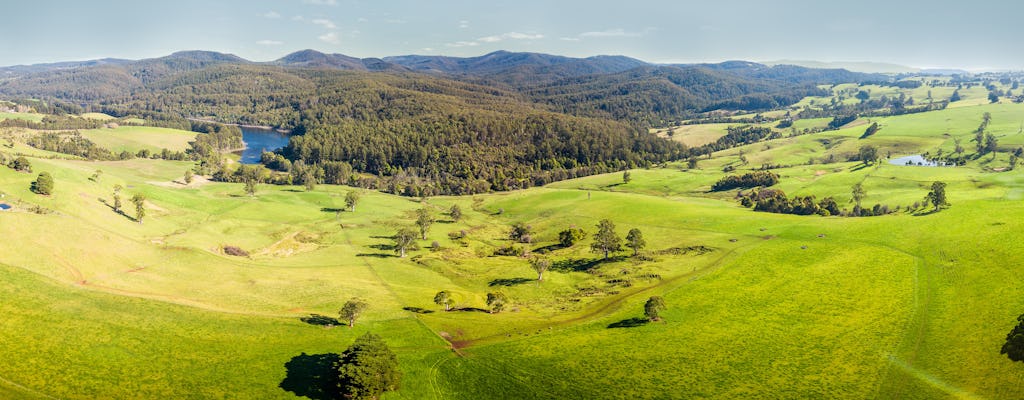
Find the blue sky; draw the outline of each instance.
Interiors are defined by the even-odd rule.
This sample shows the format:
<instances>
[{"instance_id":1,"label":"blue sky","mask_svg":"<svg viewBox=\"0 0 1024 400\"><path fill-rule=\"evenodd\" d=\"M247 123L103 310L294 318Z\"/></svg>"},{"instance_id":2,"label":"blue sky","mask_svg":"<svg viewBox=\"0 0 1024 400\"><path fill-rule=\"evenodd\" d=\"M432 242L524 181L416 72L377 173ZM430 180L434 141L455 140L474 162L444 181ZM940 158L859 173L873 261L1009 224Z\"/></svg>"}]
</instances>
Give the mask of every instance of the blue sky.
<instances>
[{"instance_id":1,"label":"blue sky","mask_svg":"<svg viewBox=\"0 0 1024 400\"><path fill-rule=\"evenodd\" d=\"M619 54L654 62L695 62L739 59L761 61L780 59L889 62L921 67L1024 69L1024 52L1018 42L1024 28L1017 20L1024 12L1024 2L982 0L968 1L815 1L793 0L761 1L577 1L540 0L494 1L443 0L429 1L395 0L180 0L155 2L136 0L77 1L37 0L6 3L0 29L0 65L7 65L114 57L135 59L157 57L179 50L203 49L231 53L256 61L268 61L305 48L360 57L378 57L407 54L480 55L496 50L527 51L576 56Z\"/></svg>"}]
</instances>

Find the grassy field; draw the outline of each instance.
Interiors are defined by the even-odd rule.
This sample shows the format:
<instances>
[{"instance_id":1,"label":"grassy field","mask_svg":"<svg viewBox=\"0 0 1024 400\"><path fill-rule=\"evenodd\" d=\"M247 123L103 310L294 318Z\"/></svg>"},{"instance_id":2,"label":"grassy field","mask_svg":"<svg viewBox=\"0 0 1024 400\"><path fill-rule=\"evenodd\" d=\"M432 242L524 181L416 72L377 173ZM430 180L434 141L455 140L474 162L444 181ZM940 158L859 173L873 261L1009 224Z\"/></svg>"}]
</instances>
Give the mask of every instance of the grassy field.
<instances>
[{"instance_id":1,"label":"grassy field","mask_svg":"<svg viewBox=\"0 0 1024 400\"><path fill-rule=\"evenodd\" d=\"M0 112L0 120L13 119L29 121L34 122L40 122L45 115L41 114L33 113L18 113Z\"/></svg>"},{"instance_id":2,"label":"grassy field","mask_svg":"<svg viewBox=\"0 0 1024 400\"><path fill-rule=\"evenodd\" d=\"M871 120L883 127L875 136L859 140L867 121L836 131L783 138L719 152L690 171L680 164L632 171L632 182L623 184L620 173L587 177L520 191L473 196L412 199L365 191L356 212L341 211L348 187L321 185L311 192L298 187L261 185L253 198L239 184L199 182L187 186L179 182L190 163L142 159L104 163L55 158L19 143L0 152L29 154L33 175L0 167L0 191L15 210L0 214L0 270L0 358L17 362L0 363L0 398L324 398L321 375L329 362L363 331L381 334L398 355L404 375L401 389L385 399L479 398L1019 398L1024 369L998 353L1000 345L1024 307L1024 248L1018 237L1024 212L1024 178L1020 171L990 172L1008 156L984 157L958 168L913 167L845 161L864 143L896 156L952 149L953 138L962 138L967 149L984 112L993 114L989 130L1000 138L1002 152L1024 144L1022 105L994 104ZM937 213L916 212L866 218L802 216L757 213L738 205L732 192L708 193L727 165L744 172L767 163L781 164L779 188L789 194L831 196L848 208L852 184L863 183L869 204L907 205L921 201L933 180L947 181L951 207ZM590 232L603 217L615 221L619 235L638 227L646 238L648 259L633 258L627 250L605 261L589 250L590 238L568 249L557 246L557 232L574 225ZM84 133L103 147L129 150L166 148L189 139L183 132L123 126ZM492 255L506 244L510 224L524 221L534 229L531 249L556 261L541 283L523 258ZM407 258L396 257L390 238L398 228L412 225L417 208L429 208L437 221ZM372 305L353 330L303 321L312 314L333 315L350 296L366 297ZM124 185L123 198L145 193L148 213L142 224L111 210L113 185ZM646 298L664 295L669 307L663 322L639 321ZM487 292L506 292L513 305L498 315L482 312ZM39 197L28 190L37 173L44 171L56 177L55 194ZM453 292L459 311L445 312L431 300L439 289ZM237 246L251 253L248 258L225 255L222 246ZM721 126L674 136L713 137ZM457 203L465 215L458 223L444 212ZM54 211L43 216L29 211L34 205ZM450 239L449 233L462 231L465 239Z\"/></svg>"},{"instance_id":3,"label":"grassy field","mask_svg":"<svg viewBox=\"0 0 1024 400\"><path fill-rule=\"evenodd\" d=\"M196 132L191 132L165 128L134 126L122 126L112 129L106 128L82 131L82 135L102 147L118 152L126 150L133 153L146 149L152 151L159 151L165 148L174 151L182 151L188 148L188 143L195 138Z\"/></svg>"}]
</instances>

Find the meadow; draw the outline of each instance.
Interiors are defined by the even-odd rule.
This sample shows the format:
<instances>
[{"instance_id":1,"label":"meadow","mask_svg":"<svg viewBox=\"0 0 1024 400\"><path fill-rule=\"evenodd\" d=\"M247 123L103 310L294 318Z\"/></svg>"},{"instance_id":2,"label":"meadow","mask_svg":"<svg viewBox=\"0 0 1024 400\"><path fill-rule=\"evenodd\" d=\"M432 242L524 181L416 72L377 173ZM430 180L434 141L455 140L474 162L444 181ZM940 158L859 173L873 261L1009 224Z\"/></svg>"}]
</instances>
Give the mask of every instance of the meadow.
<instances>
[{"instance_id":1,"label":"meadow","mask_svg":"<svg viewBox=\"0 0 1024 400\"><path fill-rule=\"evenodd\" d=\"M15 210L0 213L0 309L0 359L0 398L327 398L322 375L330 361L364 331L381 334L398 355L404 375L401 388L384 399L479 398L1020 398L1024 369L998 353L1005 336L1024 309L1019 220L1024 217L1024 178L1018 170L994 172L1023 141L1024 105L986 104L872 120L883 128L872 137L860 139L868 120L834 131L776 139L718 152L691 169L682 162L633 171L627 184L620 173L584 177L525 190L464 197L407 198L328 184L314 188L260 185L255 196L246 196L241 184L181 181L191 163L143 159L103 162L67 159L19 144L0 151L30 154L32 175L0 167L0 191ZM784 215L755 212L738 204L734 192L709 193L727 165L743 173L767 163L780 164L778 188L791 195L834 196L842 207L850 207L850 186L863 182L868 202L906 206L922 200L932 181L947 181L950 207L939 212L900 212L886 216L855 218ZM1000 154L954 168L915 167L847 161L865 143L893 156L951 150L954 137L968 143L986 111L993 115L989 131L1000 137ZM558 232L574 225L593 234L600 219L615 222L619 235L638 227L647 239L646 258L632 257L628 249L606 260L588 250L591 238L567 249L556 245ZM123 127L82 133L100 145L131 150L169 147L189 141L187 133L143 127ZM524 258L493 255L507 244L509 227L519 221L533 227L531 249L557 263L541 282ZM393 250L391 237L400 227L410 227L422 207L436 219L420 248L401 259ZM144 193L148 212L142 224L111 209L113 185L123 185L122 198ZM354 328L329 325L343 303L354 295L367 299L371 306ZM643 321L643 303L652 295L663 296L669 306L661 322ZM502 313L482 313L487 292L505 292L513 303ZM33 195L29 184L44 170L57 180L53 196ZM716 126L677 132L673 140L707 140L725 129ZM454 293L456 311L446 312L431 300L440 289ZM355 213L344 210L344 195L356 189L363 194ZM249 257L227 256L224 246L242 247ZM464 215L456 222L446 213L456 203ZM33 205L54 211L46 215L30 212ZM448 234L465 231L465 239L452 239ZM796 121L814 127L826 120Z\"/></svg>"}]
</instances>

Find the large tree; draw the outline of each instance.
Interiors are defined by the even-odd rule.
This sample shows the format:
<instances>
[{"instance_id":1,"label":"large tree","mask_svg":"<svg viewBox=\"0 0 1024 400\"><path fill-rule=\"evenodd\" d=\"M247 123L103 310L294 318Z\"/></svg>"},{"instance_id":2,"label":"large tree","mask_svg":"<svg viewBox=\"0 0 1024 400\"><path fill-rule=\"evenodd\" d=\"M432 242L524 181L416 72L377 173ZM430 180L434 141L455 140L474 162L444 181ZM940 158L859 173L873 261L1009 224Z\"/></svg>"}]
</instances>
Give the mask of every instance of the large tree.
<instances>
[{"instance_id":1,"label":"large tree","mask_svg":"<svg viewBox=\"0 0 1024 400\"><path fill-rule=\"evenodd\" d=\"M1024 313L1017 318L1018 323L1009 333L1006 338L1006 341L1001 349L1001 354L1005 354L1009 358L1014 361L1020 361L1024 362Z\"/></svg>"},{"instance_id":2,"label":"large tree","mask_svg":"<svg viewBox=\"0 0 1024 400\"><path fill-rule=\"evenodd\" d=\"M446 311L450 311L451 306L453 302L453 300L449 292L445 291L440 291L435 295L434 299L434 303L444 307Z\"/></svg>"},{"instance_id":3,"label":"large tree","mask_svg":"<svg viewBox=\"0 0 1024 400\"><path fill-rule=\"evenodd\" d=\"M17 171L24 172L31 172L32 170L30 162L23 156L18 156L11 164L11 168Z\"/></svg>"},{"instance_id":4,"label":"large tree","mask_svg":"<svg viewBox=\"0 0 1024 400\"><path fill-rule=\"evenodd\" d=\"M622 180L623 178L623 183L626 184L630 183L632 179L631 174L629 170L627 170L623 172Z\"/></svg>"},{"instance_id":5,"label":"large tree","mask_svg":"<svg viewBox=\"0 0 1024 400\"><path fill-rule=\"evenodd\" d=\"M932 183L931 189L926 196L925 199L933 204L935 212L941 208L949 205L945 191L946 183L939 181L937 181Z\"/></svg>"},{"instance_id":6,"label":"large tree","mask_svg":"<svg viewBox=\"0 0 1024 400\"><path fill-rule=\"evenodd\" d=\"M868 196L861 182L858 182L852 187L851 192L851 201L854 202L857 207L860 207L862 200Z\"/></svg>"},{"instance_id":7,"label":"large tree","mask_svg":"<svg viewBox=\"0 0 1024 400\"><path fill-rule=\"evenodd\" d=\"M459 222L462 216L462 212L461 209L458 204L453 204L450 209L449 212L450 217L451 217L454 222Z\"/></svg>"},{"instance_id":8,"label":"large tree","mask_svg":"<svg viewBox=\"0 0 1024 400\"><path fill-rule=\"evenodd\" d=\"M345 197L345 203L350 212L355 212L356 206L360 200L360 196L359 192L355 191L348 191Z\"/></svg>"},{"instance_id":9,"label":"large tree","mask_svg":"<svg viewBox=\"0 0 1024 400\"><path fill-rule=\"evenodd\" d=\"M135 205L136 213L136 221L140 224L142 224L146 213L145 204L144 204L146 199L144 195L140 193L136 193L131 199L131 202Z\"/></svg>"},{"instance_id":10,"label":"large tree","mask_svg":"<svg viewBox=\"0 0 1024 400\"><path fill-rule=\"evenodd\" d=\"M608 259L610 252L621 250L621 238L617 236L614 223L607 219L602 219L597 226L598 231L595 235L591 247L594 252L603 253L604 259Z\"/></svg>"},{"instance_id":11,"label":"large tree","mask_svg":"<svg viewBox=\"0 0 1024 400\"><path fill-rule=\"evenodd\" d=\"M400 254L400 257L406 257L406 250L414 250L417 248L416 243L417 233L408 228L402 228L395 234L394 239L395 243L394 248L396 252Z\"/></svg>"},{"instance_id":12,"label":"large tree","mask_svg":"<svg viewBox=\"0 0 1024 400\"><path fill-rule=\"evenodd\" d=\"M869 145L861 146L858 152L860 160L866 165L872 164L878 161L879 157L878 149L874 146Z\"/></svg>"},{"instance_id":13,"label":"large tree","mask_svg":"<svg viewBox=\"0 0 1024 400\"><path fill-rule=\"evenodd\" d=\"M432 217L429 209L425 207L417 210L417 218L415 223L419 227L420 235L422 240L426 240L430 227L434 221Z\"/></svg>"},{"instance_id":14,"label":"large tree","mask_svg":"<svg viewBox=\"0 0 1024 400\"><path fill-rule=\"evenodd\" d=\"M348 321L348 325L350 328L354 326L355 322L359 317L368 307L368 303L359 297L353 297L346 302L340 310L339 313L341 319Z\"/></svg>"},{"instance_id":15,"label":"large tree","mask_svg":"<svg viewBox=\"0 0 1024 400\"><path fill-rule=\"evenodd\" d=\"M633 256L637 256L640 250L641 250L646 246L646 242L641 231L637 228L633 228L627 233L626 240L626 246L631 248L634 252Z\"/></svg>"},{"instance_id":16,"label":"large tree","mask_svg":"<svg viewBox=\"0 0 1024 400\"><path fill-rule=\"evenodd\" d=\"M543 275L552 265L551 260L545 257L537 256L530 259L530 263L531 267L538 275L537 281L543 281Z\"/></svg>"},{"instance_id":17,"label":"large tree","mask_svg":"<svg viewBox=\"0 0 1024 400\"><path fill-rule=\"evenodd\" d=\"M501 292L494 292L487 294L486 302L492 313L498 313L502 311L506 307L508 300L505 294Z\"/></svg>"},{"instance_id":18,"label":"large tree","mask_svg":"<svg viewBox=\"0 0 1024 400\"><path fill-rule=\"evenodd\" d=\"M339 378L339 391L344 398L353 399L378 399L384 392L398 390L402 376L397 357L388 347L380 336L370 333L366 333L358 338L349 348L344 351L334 366Z\"/></svg>"},{"instance_id":19,"label":"large tree","mask_svg":"<svg viewBox=\"0 0 1024 400\"><path fill-rule=\"evenodd\" d=\"M41 172L31 186L33 192L42 195L52 195L54 188L54 180L51 174L47 172Z\"/></svg>"},{"instance_id":20,"label":"large tree","mask_svg":"<svg viewBox=\"0 0 1024 400\"><path fill-rule=\"evenodd\" d=\"M645 304L644 311L647 318L652 321L657 321L661 319L661 314L667 307L667 306L663 298L659 296L651 296Z\"/></svg>"}]
</instances>

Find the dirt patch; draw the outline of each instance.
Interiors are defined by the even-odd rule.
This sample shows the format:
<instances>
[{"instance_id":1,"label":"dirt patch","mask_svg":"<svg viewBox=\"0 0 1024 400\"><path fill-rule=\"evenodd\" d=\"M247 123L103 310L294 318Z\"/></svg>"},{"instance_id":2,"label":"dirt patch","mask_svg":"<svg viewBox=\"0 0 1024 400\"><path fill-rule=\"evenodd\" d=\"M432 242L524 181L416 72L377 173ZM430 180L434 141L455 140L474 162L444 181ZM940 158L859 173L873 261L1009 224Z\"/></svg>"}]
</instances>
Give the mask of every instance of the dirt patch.
<instances>
[{"instance_id":1,"label":"dirt patch","mask_svg":"<svg viewBox=\"0 0 1024 400\"><path fill-rule=\"evenodd\" d=\"M265 248L255 252L253 256L260 257L272 257L274 258L287 257L319 249L320 236L314 233L299 231L287 235L280 240Z\"/></svg>"},{"instance_id":2,"label":"dirt patch","mask_svg":"<svg viewBox=\"0 0 1024 400\"><path fill-rule=\"evenodd\" d=\"M818 170L815 172L815 176L821 176L827 174L827 171L823 170Z\"/></svg>"},{"instance_id":3,"label":"dirt patch","mask_svg":"<svg viewBox=\"0 0 1024 400\"><path fill-rule=\"evenodd\" d=\"M197 188L208 184L212 181L204 176L194 175L191 184L185 184L184 177L180 177L172 181L151 181L146 183L157 186L173 188Z\"/></svg>"}]
</instances>

